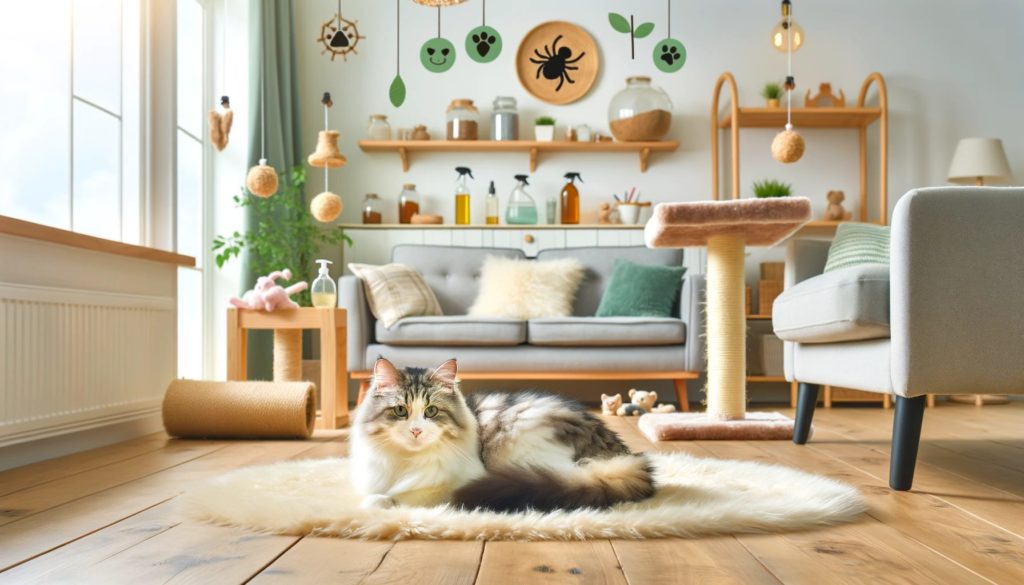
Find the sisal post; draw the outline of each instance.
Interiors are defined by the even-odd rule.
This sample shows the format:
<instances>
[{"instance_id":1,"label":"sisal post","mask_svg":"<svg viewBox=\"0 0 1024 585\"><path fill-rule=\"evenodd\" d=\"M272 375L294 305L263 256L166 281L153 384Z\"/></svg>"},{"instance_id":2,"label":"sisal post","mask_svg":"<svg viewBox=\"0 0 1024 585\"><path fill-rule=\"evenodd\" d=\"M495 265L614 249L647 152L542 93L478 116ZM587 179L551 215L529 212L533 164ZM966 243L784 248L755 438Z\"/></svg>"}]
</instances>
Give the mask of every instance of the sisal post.
<instances>
[{"instance_id":1,"label":"sisal post","mask_svg":"<svg viewBox=\"0 0 1024 585\"><path fill-rule=\"evenodd\" d=\"M716 235L708 238L707 301L707 414L711 419L728 420L743 419L745 415L746 397L746 336L744 264L745 240L741 236L729 235Z\"/></svg>"},{"instance_id":2,"label":"sisal post","mask_svg":"<svg viewBox=\"0 0 1024 585\"><path fill-rule=\"evenodd\" d=\"M274 329L273 381L300 381L302 377L302 329Z\"/></svg>"}]
</instances>

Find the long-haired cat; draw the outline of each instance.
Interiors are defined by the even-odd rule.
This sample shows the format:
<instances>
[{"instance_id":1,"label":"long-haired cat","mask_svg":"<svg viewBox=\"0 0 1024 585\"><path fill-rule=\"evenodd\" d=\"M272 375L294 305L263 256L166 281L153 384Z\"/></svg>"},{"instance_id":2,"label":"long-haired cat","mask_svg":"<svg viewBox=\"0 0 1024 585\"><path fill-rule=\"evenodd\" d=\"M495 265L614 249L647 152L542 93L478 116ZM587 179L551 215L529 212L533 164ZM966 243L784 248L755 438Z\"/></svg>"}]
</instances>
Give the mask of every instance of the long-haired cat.
<instances>
[{"instance_id":1,"label":"long-haired cat","mask_svg":"<svg viewBox=\"0 0 1024 585\"><path fill-rule=\"evenodd\" d=\"M351 435L351 461L354 486L364 495L363 507L389 507L396 504L429 506L443 503L502 511L530 509L543 510L601 507L650 497L655 491L650 464L643 455L633 455L617 435L575 401L541 392L485 393L464 397L458 387L456 360L448 360L432 371L418 368L398 369L383 357L376 362L370 391L357 411Z\"/></svg>"}]
</instances>

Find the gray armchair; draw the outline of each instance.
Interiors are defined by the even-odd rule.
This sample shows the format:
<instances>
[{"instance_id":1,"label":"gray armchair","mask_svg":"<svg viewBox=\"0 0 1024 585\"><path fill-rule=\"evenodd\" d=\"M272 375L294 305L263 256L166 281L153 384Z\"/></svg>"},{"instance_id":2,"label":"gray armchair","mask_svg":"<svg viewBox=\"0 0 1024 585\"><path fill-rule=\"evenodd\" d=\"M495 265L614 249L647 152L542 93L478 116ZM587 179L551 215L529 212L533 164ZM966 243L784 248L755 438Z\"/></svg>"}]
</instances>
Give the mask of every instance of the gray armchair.
<instances>
[{"instance_id":1,"label":"gray armchair","mask_svg":"<svg viewBox=\"0 0 1024 585\"><path fill-rule=\"evenodd\" d=\"M787 244L786 289L773 306L774 331L785 342L785 373L787 380L800 382L794 441L802 445L807 439L821 383L895 395L895 414L889 485L898 491L911 488L927 394L1024 394L1024 188L947 187L913 190L899 200L892 217L890 265L868 264L822 273L830 242L796 239Z\"/></svg>"}]
</instances>

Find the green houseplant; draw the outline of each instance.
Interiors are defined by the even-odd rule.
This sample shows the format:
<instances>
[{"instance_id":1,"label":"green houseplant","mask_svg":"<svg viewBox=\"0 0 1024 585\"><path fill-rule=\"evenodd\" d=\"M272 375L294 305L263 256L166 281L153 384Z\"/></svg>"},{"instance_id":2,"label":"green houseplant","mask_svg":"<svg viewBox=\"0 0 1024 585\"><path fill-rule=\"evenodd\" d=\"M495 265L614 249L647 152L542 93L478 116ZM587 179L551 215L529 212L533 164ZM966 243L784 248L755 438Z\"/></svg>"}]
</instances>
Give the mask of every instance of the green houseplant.
<instances>
[{"instance_id":1,"label":"green houseplant","mask_svg":"<svg viewBox=\"0 0 1024 585\"><path fill-rule=\"evenodd\" d=\"M248 249L252 270L257 274L265 275L275 270L289 268L296 279L311 281L317 271L314 262L322 247L345 242L350 246L353 241L338 227L322 227L317 224L308 211L303 195L307 172L303 166L296 166L280 175L279 193L267 198L256 197L242 188L241 193L232 197L238 208L253 208L253 221L243 234L237 231L228 236L216 235L212 245L216 263L219 268L233 258L239 257L244 249ZM300 306L312 306L308 289L292 297Z\"/></svg>"},{"instance_id":2,"label":"green houseplant","mask_svg":"<svg viewBox=\"0 0 1024 585\"><path fill-rule=\"evenodd\" d=\"M535 137L537 141L544 142L549 142L553 140L555 123L555 119L547 116L539 117L535 120Z\"/></svg>"},{"instance_id":3,"label":"green houseplant","mask_svg":"<svg viewBox=\"0 0 1024 585\"><path fill-rule=\"evenodd\" d=\"M780 107L780 100L783 94L783 88L778 82L767 82L761 92L762 97L766 99L767 106L771 108L776 108Z\"/></svg>"},{"instance_id":4,"label":"green houseplant","mask_svg":"<svg viewBox=\"0 0 1024 585\"><path fill-rule=\"evenodd\" d=\"M779 181L769 179L765 179L760 181L755 181L752 188L755 196L759 198L763 198L786 197L792 195L792 185Z\"/></svg>"}]
</instances>

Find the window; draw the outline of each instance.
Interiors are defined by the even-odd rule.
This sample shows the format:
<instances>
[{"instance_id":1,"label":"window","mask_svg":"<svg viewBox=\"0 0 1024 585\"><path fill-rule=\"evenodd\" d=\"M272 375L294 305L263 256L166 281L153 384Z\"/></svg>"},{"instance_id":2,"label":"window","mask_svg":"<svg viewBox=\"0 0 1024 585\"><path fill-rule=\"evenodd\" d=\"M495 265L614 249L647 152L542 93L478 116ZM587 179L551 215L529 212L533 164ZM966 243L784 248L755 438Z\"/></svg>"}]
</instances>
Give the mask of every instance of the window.
<instances>
[{"instance_id":1,"label":"window","mask_svg":"<svg viewBox=\"0 0 1024 585\"><path fill-rule=\"evenodd\" d=\"M141 124L142 0L45 0L9 3L0 25L0 124L0 214L133 244L141 242Z\"/></svg>"}]
</instances>

